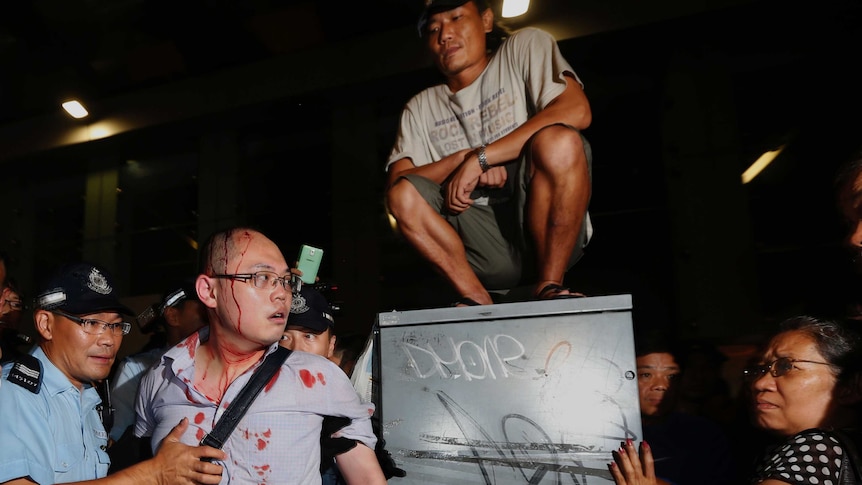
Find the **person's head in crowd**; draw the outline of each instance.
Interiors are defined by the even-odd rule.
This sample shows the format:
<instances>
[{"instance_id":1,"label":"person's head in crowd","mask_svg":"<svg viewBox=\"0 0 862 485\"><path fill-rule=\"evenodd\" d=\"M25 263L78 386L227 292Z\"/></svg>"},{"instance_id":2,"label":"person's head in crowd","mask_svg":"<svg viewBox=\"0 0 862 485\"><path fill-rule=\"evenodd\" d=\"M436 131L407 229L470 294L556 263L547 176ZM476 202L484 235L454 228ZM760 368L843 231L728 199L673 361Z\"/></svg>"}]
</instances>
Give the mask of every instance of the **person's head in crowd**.
<instances>
[{"instance_id":1,"label":"person's head in crowd","mask_svg":"<svg viewBox=\"0 0 862 485\"><path fill-rule=\"evenodd\" d=\"M280 344L289 349L312 353L328 358L332 358L336 344L336 338L334 332L334 320L331 307L323 295L309 285L302 285L300 291L294 294L286 327Z\"/></svg>"},{"instance_id":2,"label":"person's head in crowd","mask_svg":"<svg viewBox=\"0 0 862 485\"><path fill-rule=\"evenodd\" d=\"M647 425L660 421L674 410L679 389L679 381L682 370L677 357L679 355L676 344L667 334L660 330L645 330L636 335L635 344L639 397L642 422Z\"/></svg>"},{"instance_id":3,"label":"person's head in crowd","mask_svg":"<svg viewBox=\"0 0 862 485\"><path fill-rule=\"evenodd\" d=\"M336 340L334 352L330 358L335 364L342 368L348 376L352 376L357 361L364 351L367 340L367 336L359 333L348 333L350 334L339 335Z\"/></svg>"},{"instance_id":4,"label":"person's head in crowd","mask_svg":"<svg viewBox=\"0 0 862 485\"><path fill-rule=\"evenodd\" d=\"M5 288L0 289L3 295L0 299L0 328L4 328L17 329L23 314L23 310L25 309L24 296L18 285L16 280L8 277Z\"/></svg>"},{"instance_id":5,"label":"person's head in crowd","mask_svg":"<svg viewBox=\"0 0 862 485\"><path fill-rule=\"evenodd\" d=\"M845 245L849 248L856 271L862 272L862 149L854 153L854 154L838 168L834 181L834 187L835 199L838 211L842 217L846 226ZM862 320L862 295L859 291L860 287L860 281L856 280L851 283L850 288L846 288L845 317L855 320Z\"/></svg>"},{"instance_id":6,"label":"person's head in crowd","mask_svg":"<svg viewBox=\"0 0 862 485\"><path fill-rule=\"evenodd\" d=\"M835 179L835 191L838 208L848 226L847 243L857 254L862 248L862 151L860 151L839 167Z\"/></svg>"},{"instance_id":7,"label":"person's head in crowd","mask_svg":"<svg viewBox=\"0 0 862 485\"><path fill-rule=\"evenodd\" d=\"M290 270L280 249L273 241L256 229L245 227L238 227L215 233L208 238L201 251L201 269L196 281L197 295L207 308L210 327L210 339L223 339L232 343L237 353L256 352L275 342L279 341L284 331L292 298L292 280Z\"/></svg>"},{"instance_id":8,"label":"person's head in crowd","mask_svg":"<svg viewBox=\"0 0 862 485\"><path fill-rule=\"evenodd\" d=\"M759 427L779 436L790 436L810 428L839 428L854 424L858 416L856 410L860 397L860 337L858 332L839 322L807 316L796 316L783 321L777 333L769 341L762 354L758 364L744 368L744 376L750 387L754 423Z\"/></svg>"},{"instance_id":9,"label":"person's head in crowd","mask_svg":"<svg viewBox=\"0 0 862 485\"><path fill-rule=\"evenodd\" d=\"M120 302L114 280L104 268L87 262L77 262L62 265L41 285L36 297L33 317L35 328L41 338L40 345L47 356L69 379L77 387L105 379L110 372L124 335L132 328L126 317L133 315L132 311Z\"/></svg>"},{"instance_id":10,"label":"person's head in crowd","mask_svg":"<svg viewBox=\"0 0 862 485\"><path fill-rule=\"evenodd\" d=\"M143 333L149 333L161 330L166 333L166 345L173 345L179 342L184 338L207 324L207 315L205 307L198 297L193 277L176 283L163 293L161 300L150 307L138 316L138 323Z\"/></svg>"}]
</instances>

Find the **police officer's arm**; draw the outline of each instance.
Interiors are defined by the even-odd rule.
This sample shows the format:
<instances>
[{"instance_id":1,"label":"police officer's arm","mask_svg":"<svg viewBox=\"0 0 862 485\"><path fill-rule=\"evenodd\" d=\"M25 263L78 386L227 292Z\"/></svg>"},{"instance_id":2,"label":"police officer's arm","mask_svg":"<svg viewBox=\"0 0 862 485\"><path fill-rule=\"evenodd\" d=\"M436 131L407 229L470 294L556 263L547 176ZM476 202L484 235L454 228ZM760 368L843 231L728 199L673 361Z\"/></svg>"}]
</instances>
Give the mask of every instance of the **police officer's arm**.
<instances>
[{"instance_id":1,"label":"police officer's arm","mask_svg":"<svg viewBox=\"0 0 862 485\"><path fill-rule=\"evenodd\" d=\"M101 479L75 482L79 484L96 485L160 485L217 484L221 481L222 466L200 460L202 456L222 460L227 457L223 451L210 447L189 446L180 442L180 438L188 427L188 421L185 417L165 439L155 457L127 468ZM29 485L35 482L26 477L5 482L4 485Z\"/></svg>"},{"instance_id":2,"label":"police officer's arm","mask_svg":"<svg viewBox=\"0 0 862 485\"><path fill-rule=\"evenodd\" d=\"M188 418L184 418L163 440L156 455L152 458L122 470L103 479L95 481L94 485L148 484L155 485L217 484L221 481L222 466L202 460L200 458L210 458L218 460L226 460L226 454L221 450L207 446L191 446L181 443L180 438L189 426Z\"/></svg>"},{"instance_id":3,"label":"police officer's arm","mask_svg":"<svg viewBox=\"0 0 862 485\"><path fill-rule=\"evenodd\" d=\"M387 482L376 456L375 451L361 443L359 443L349 450L336 456L335 459L339 470L349 485L363 484L374 485L385 485Z\"/></svg>"}]
</instances>

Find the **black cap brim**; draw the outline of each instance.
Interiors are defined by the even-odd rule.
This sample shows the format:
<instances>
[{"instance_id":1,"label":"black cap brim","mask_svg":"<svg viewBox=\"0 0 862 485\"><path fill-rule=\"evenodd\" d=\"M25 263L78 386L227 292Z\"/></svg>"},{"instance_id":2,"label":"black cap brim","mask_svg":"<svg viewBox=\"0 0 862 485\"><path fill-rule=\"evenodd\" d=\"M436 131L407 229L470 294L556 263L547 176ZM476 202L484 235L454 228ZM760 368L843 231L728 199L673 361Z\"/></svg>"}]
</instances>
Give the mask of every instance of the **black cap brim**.
<instances>
[{"instance_id":1,"label":"black cap brim","mask_svg":"<svg viewBox=\"0 0 862 485\"><path fill-rule=\"evenodd\" d=\"M123 315L132 316L136 315L133 311L113 298L98 299L78 301L73 304L60 305L58 309L74 315L85 315L106 312L115 312Z\"/></svg>"},{"instance_id":2,"label":"black cap brim","mask_svg":"<svg viewBox=\"0 0 862 485\"><path fill-rule=\"evenodd\" d=\"M287 323L287 327L302 327L321 333L332 327L332 323L321 315L317 314L313 309L304 313L291 313L288 318Z\"/></svg>"},{"instance_id":3,"label":"black cap brim","mask_svg":"<svg viewBox=\"0 0 862 485\"><path fill-rule=\"evenodd\" d=\"M469 0L438 0L434 1L432 0L423 10L417 23L417 27L420 38L424 36L425 30L430 16L436 13L446 11L466 4Z\"/></svg>"}]
</instances>

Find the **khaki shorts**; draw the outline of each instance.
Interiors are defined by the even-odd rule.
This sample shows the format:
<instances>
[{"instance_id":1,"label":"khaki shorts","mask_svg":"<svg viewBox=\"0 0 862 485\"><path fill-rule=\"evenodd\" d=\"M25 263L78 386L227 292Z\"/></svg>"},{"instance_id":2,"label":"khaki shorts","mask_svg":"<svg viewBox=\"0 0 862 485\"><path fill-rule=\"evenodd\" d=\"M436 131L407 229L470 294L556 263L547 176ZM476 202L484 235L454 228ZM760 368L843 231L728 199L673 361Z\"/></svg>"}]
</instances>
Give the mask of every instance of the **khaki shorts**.
<instances>
[{"instance_id":1,"label":"khaki shorts","mask_svg":"<svg viewBox=\"0 0 862 485\"><path fill-rule=\"evenodd\" d=\"M508 175L506 187L498 189L479 189L473 193L473 199L486 195L489 199L489 205L473 205L459 215L453 215L444 209L444 198L442 186L422 176L411 174L402 177L414 185L422 196L458 233L465 247L468 261L482 283L489 290L501 290L532 283L536 277L535 258L530 257L524 258L523 254L532 254L531 247L532 243L524 228L524 209L526 204L530 177L529 162L526 148L521 154L517 162L506 165ZM584 247L588 244L587 224L582 224L580 234L567 268L571 268L582 256ZM584 145L590 173L592 164L591 148L585 137L579 132Z\"/></svg>"}]
</instances>

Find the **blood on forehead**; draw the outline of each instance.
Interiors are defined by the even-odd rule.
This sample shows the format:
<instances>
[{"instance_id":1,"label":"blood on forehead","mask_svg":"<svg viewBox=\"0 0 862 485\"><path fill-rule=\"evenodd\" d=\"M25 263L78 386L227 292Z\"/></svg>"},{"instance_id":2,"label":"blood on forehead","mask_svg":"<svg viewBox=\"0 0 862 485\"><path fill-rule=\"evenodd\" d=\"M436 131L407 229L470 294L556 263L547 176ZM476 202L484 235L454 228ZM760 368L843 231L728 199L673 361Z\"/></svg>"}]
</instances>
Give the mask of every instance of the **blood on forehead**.
<instances>
[{"instance_id":1,"label":"blood on forehead","mask_svg":"<svg viewBox=\"0 0 862 485\"><path fill-rule=\"evenodd\" d=\"M232 244L228 244L228 250L226 255L227 263L231 263L231 257L235 260L228 266L232 266L234 272L238 272L248 248L256 235L247 230L242 230L231 239Z\"/></svg>"},{"instance_id":2,"label":"blood on forehead","mask_svg":"<svg viewBox=\"0 0 862 485\"><path fill-rule=\"evenodd\" d=\"M242 260L241 256L245 254L250 244L259 234L252 230L243 228L241 229L229 230L215 236L210 244L206 271L210 274L223 274L228 273L228 268L232 266L234 269L239 267Z\"/></svg>"}]
</instances>

